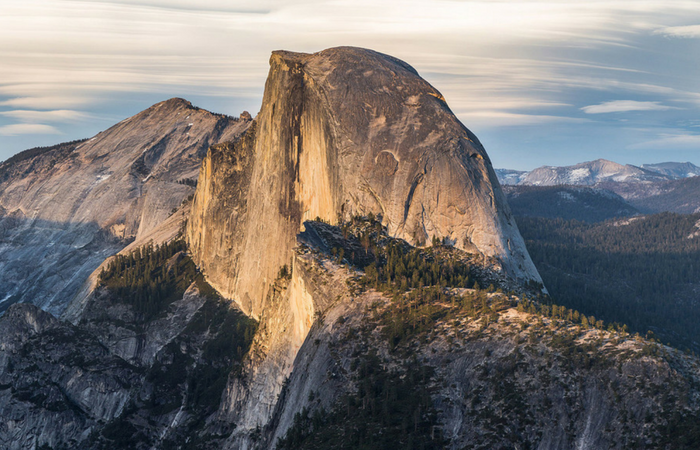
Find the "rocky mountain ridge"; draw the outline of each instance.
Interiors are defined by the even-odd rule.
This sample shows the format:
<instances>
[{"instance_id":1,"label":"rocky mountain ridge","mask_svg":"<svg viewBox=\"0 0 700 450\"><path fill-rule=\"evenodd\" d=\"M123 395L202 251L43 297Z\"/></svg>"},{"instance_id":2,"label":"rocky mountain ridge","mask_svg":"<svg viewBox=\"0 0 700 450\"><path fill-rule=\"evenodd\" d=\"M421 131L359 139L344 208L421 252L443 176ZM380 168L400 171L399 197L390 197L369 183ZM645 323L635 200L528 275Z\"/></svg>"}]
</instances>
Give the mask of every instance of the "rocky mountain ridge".
<instances>
[{"instance_id":1,"label":"rocky mountain ridge","mask_svg":"<svg viewBox=\"0 0 700 450\"><path fill-rule=\"evenodd\" d=\"M131 241L147 234L161 223L193 192L199 168L209 146L220 141L233 139L248 127L249 121L213 114L195 107L183 99L172 99L156 105L87 140L24 152L0 164L0 267L4 275L0 281L0 312L15 302L30 302L59 315L88 277L106 258L123 248Z\"/></svg>"},{"instance_id":2,"label":"rocky mountain ridge","mask_svg":"<svg viewBox=\"0 0 700 450\"><path fill-rule=\"evenodd\" d=\"M700 211L700 203L697 186L700 181L697 177L700 173L700 168L689 162L682 163L670 162L637 166L619 164L606 160L599 160L561 167L545 166L528 172L505 169L495 169L501 185L534 186L588 186L613 192L626 200L633 207L644 213L674 212L686 214Z\"/></svg>"},{"instance_id":3,"label":"rocky mountain ridge","mask_svg":"<svg viewBox=\"0 0 700 450\"><path fill-rule=\"evenodd\" d=\"M697 166L689 162L680 163L676 162L662 162L664 163L646 164L642 164L640 167L644 169L653 171L670 176L675 179L695 177L700 175L700 167Z\"/></svg>"},{"instance_id":4,"label":"rocky mountain ridge","mask_svg":"<svg viewBox=\"0 0 700 450\"><path fill-rule=\"evenodd\" d=\"M645 167L639 167L631 165L624 165L603 159L585 162L570 166L543 166L528 172L515 171L504 169L498 169L496 173L501 176L500 180L502 184L532 185L537 186L568 185L576 185L591 186L607 182L613 182L617 183L630 182L666 181L675 178L671 175L663 173L661 167L670 167L673 163L666 163L666 165L649 165Z\"/></svg>"}]
</instances>

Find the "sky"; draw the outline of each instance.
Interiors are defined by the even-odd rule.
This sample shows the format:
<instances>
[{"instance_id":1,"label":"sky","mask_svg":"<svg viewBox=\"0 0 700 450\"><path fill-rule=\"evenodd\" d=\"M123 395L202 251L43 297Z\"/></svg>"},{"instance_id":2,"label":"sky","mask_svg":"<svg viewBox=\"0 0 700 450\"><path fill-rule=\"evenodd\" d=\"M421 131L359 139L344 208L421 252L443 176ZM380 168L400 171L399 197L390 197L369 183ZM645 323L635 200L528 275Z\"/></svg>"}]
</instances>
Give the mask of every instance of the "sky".
<instances>
[{"instance_id":1,"label":"sky","mask_svg":"<svg viewBox=\"0 0 700 450\"><path fill-rule=\"evenodd\" d=\"M595 1L349 0L260 0L243 2L234 0L0 0L0 161L24 149L89 137L160 101L179 96L202 108L235 116L246 110L254 115L259 111L270 52L278 49L311 52L342 45L366 47L404 59L444 95L456 116L481 139L495 167L528 170L544 165L565 165L602 158L632 164L687 160L700 166L700 1Z\"/></svg>"}]
</instances>

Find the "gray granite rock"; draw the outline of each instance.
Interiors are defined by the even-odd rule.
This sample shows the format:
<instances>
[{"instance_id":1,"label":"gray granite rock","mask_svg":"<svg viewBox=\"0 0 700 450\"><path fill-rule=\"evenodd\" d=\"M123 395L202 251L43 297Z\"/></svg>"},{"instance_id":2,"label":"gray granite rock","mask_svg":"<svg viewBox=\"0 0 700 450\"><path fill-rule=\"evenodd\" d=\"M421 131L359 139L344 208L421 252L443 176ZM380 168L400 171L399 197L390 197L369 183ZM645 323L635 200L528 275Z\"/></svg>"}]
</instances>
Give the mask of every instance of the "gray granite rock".
<instances>
[{"instance_id":1,"label":"gray granite rock","mask_svg":"<svg viewBox=\"0 0 700 450\"><path fill-rule=\"evenodd\" d=\"M256 118L255 132L233 147L212 150L202 166L187 235L196 262L205 270L209 282L225 295L236 300L246 312L257 318L262 314L269 287L281 266L292 261L292 248L303 221L319 217L332 223L357 214L378 214L392 235L422 246L434 237L444 238L458 248L490 257L505 273L524 282L541 280L529 257L483 146L450 110L442 95L403 61L366 49L339 47L312 54L273 51L261 112Z\"/></svg>"}]
</instances>

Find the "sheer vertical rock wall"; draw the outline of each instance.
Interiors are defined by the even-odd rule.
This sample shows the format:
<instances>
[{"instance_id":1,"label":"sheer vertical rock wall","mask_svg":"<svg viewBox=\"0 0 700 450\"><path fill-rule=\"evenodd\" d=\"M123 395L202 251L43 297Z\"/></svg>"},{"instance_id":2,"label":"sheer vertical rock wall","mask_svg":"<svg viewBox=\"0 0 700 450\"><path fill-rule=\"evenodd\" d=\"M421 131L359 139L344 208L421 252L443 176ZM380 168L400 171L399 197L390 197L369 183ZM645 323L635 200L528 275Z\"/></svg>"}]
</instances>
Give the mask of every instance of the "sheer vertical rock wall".
<instances>
[{"instance_id":1,"label":"sheer vertical rock wall","mask_svg":"<svg viewBox=\"0 0 700 450\"><path fill-rule=\"evenodd\" d=\"M379 214L392 235L418 245L429 243L433 237L444 238L458 248L487 255L510 276L524 281L541 281L529 257L485 151L475 136L454 117L441 94L403 61L369 50L345 47L309 54L279 51L272 54L262 107L253 132L237 146L211 150L203 165L186 234L196 261L204 270L210 283L225 295L237 301L246 313L261 317L270 285L283 265L291 263L291 252L304 220L319 218L332 222L358 214Z\"/></svg>"}]
</instances>

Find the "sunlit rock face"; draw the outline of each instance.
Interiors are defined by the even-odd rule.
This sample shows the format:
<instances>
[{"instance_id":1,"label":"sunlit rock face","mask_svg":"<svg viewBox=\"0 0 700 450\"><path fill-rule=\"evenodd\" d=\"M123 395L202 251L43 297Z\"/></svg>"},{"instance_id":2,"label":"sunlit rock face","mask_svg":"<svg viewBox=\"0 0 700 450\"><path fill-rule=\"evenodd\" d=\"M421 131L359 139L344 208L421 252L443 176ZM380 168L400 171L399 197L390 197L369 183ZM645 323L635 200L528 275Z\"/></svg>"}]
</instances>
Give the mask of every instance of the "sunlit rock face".
<instances>
[{"instance_id":1,"label":"sunlit rock face","mask_svg":"<svg viewBox=\"0 0 700 450\"><path fill-rule=\"evenodd\" d=\"M410 65L390 56L359 48L342 47L311 54L277 51L272 54L262 108L246 138L236 144L212 149L203 164L187 235L195 260L204 269L209 281L223 294L236 300L247 313L259 318L270 286L281 266L291 263L294 243L303 221L318 217L331 222L357 214L379 214L391 234L418 245L429 243L433 237L445 238L458 248L492 257L505 273L524 282L541 280L528 255L484 149L476 137L453 115L441 94L418 75Z\"/></svg>"},{"instance_id":2,"label":"sunlit rock face","mask_svg":"<svg viewBox=\"0 0 700 450\"><path fill-rule=\"evenodd\" d=\"M199 168L209 146L215 143L235 139L250 124L250 120L236 119L202 110L181 99L171 99L154 106L85 141L45 149L30 157L3 163L0 167L0 272L0 311L17 302L30 302L56 314L60 313L90 274L105 258L121 249L132 240L147 234L167 218L193 191Z\"/></svg>"}]
</instances>

